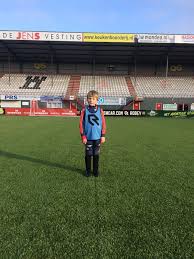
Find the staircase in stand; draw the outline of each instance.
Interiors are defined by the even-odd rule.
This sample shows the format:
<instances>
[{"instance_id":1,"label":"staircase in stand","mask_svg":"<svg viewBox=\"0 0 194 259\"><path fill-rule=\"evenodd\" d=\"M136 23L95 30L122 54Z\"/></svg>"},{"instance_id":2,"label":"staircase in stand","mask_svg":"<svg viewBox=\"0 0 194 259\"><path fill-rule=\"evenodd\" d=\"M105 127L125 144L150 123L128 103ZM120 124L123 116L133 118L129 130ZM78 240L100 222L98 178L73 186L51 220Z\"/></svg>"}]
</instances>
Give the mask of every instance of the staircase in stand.
<instances>
[{"instance_id":1,"label":"staircase in stand","mask_svg":"<svg viewBox=\"0 0 194 259\"><path fill-rule=\"evenodd\" d=\"M66 94L65 99L69 99L71 97L69 96L74 96L74 98L75 100L77 96L79 91L80 86L81 76L79 75L72 75L69 82L68 87Z\"/></svg>"},{"instance_id":2,"label":"staircase in stand","mask_svg":"<svg viewBox=\"0 0 194 259\"><path fill-rule=\"evenodd\" d=\"M126 76L125 79L127 83L128 89L132 98L132 100L129 100L123 108L123 110L128 110L131 105L133 105L134 101L137 97L137 95L131 80L129 76Z\"/></svg>"},{"instance_id":3,"label":"staircase in stand","mask_svg":"<svg viewBox=\"0 0 194 259\"><path fill-rule=\"evenodd\" d=\"M133 85L129 76L126 76L125 78L127 83L128 89L132 97L135 99L137 95Z\"/></svg>"}]
</instances>

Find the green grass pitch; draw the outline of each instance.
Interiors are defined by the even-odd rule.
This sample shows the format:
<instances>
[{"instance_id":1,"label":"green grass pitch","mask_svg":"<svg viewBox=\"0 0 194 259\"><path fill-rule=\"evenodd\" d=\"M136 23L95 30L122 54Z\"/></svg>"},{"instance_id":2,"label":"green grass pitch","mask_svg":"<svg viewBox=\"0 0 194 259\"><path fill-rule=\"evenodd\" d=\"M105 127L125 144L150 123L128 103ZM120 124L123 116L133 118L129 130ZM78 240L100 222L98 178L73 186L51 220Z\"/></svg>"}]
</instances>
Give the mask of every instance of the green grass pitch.
<instances>
[{"instance_id":1,"label":"green grass pitch","mask_svg":"<svg viewBox=\"0 0 194 259\"><path fill-rule=\"evenodd\" d=\"M100 168L100 177L85 178L84 173L84 148L80 141L78 125L78 118L5 117L1 116L0 121L0 258L119 258L194 258L194 119L126 118L107 118L107 142L101 147Z\"/></svg>"}]
</instances>

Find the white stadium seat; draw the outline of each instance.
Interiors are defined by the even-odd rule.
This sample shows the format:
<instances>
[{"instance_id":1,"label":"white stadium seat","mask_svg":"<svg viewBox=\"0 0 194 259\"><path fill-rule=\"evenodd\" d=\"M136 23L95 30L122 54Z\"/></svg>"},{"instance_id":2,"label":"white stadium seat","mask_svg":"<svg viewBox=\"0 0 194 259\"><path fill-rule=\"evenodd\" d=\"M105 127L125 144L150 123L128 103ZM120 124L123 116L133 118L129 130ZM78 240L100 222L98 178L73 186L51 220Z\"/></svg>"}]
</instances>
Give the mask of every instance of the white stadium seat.
<instances>
[{"instance_id":1,"label":"white stadium seat","mask_svg":"<svg viewBox=\"0 0 194 259\"><path fill-rule=\"evenodd\" d=\"M130 77L137 95L137 96L148 97L194 97L194 81L193 77L162 77L153 77L137 76L136 78L134 77Z\"/></svg>"},{"instance_id":2,"label":"white stadium seat","mask_svg":"<svg viewBox=\"0 0 194 259\"><path fill-rule=\"evenodd\" d=\"M127 83L124 76L81 76L80 87L78 95L81 96L86 96L89 90L94 90L98 91L100 96L121 97L126 97L130 96L130 94L128 88Z\"/></svg>"},{"instance_id":3,"label":"white stadium seat","mask_svg":"<svg viewBox=\"0 0 194 259\"><path fill-rule=\"evenodd\" d=\"M26 78L30 75L28 74L11 74L9 79L9 74L4 74L0 79L0 94L13 94L29 96L31 95L35 96L48 95L48 96L53 95L65 95L67 90L70 78L70 75L38 75L41 79L41 77L46 77L46 80L41 82L40 86L38 87L41 89L33 89L33 83L31 83L27 89L22 88L26 81ZM32 78L36 76L36 75L32 75Z\"/></svg>"}]
</instances>

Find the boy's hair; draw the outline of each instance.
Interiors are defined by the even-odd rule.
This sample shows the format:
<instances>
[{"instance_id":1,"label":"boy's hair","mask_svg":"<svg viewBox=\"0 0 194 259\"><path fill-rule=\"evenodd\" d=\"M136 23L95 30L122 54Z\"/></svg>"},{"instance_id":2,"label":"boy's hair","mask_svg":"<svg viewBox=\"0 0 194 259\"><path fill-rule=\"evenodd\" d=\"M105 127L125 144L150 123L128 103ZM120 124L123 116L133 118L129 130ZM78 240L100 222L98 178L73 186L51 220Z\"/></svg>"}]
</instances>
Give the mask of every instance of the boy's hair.
<instances>
[{"instance_id":1,"label":"boy's hair","mask_svg":"<svg viewBox=\"0 0 194 259\"><path fill-rule=\"evenodd\" d=\"M87 99L91 97L96 97L98 99L99 94L98 93L98 92L94 90L90 90L92 91L89 91L87 95Z\"/></svg>"}]
</instances>

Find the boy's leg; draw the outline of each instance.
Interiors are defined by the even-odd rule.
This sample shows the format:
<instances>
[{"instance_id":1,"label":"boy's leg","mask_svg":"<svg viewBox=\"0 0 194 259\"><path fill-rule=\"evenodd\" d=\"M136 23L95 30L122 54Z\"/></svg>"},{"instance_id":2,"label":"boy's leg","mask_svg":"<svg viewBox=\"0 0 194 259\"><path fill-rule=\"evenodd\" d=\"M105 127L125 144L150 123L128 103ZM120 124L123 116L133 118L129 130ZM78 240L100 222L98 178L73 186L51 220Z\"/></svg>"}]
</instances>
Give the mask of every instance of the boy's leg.
<instances>
[{"instance_id":1,"label":"boy's leg","mask_svg":"<svg viewBox=\"0 0 194 259\"><path fill-rule=\"evenodd\" d=\"M86 154L85 159L86 172L86 176L90 176L91 172L91 156L87 156Z\"/></svg>"},{"instance_id":2,"label":"boy's leg","mask_svg":"<svg viewBox=\"0 0 194 259\"><path fill-rule=\"evenodd\" d=\"M92 149L92 141L87 141L86 145L85 154L85 160L86 172L86 176L90 176L91 172L91 158L93 154Z\"/></svg>"},{"instance_id":3,"label":"boy's leg","mask_svg":"<svg viewBox=\"0 0 194 259\"><path fill-rule=\"evenodd\" d=\"M94 140L93 147L93 171L95 177L96 175L96 178L99 174L99 161L100 145L100 140L96 140L95 142Z\"/></svg>"}]
</instances>

